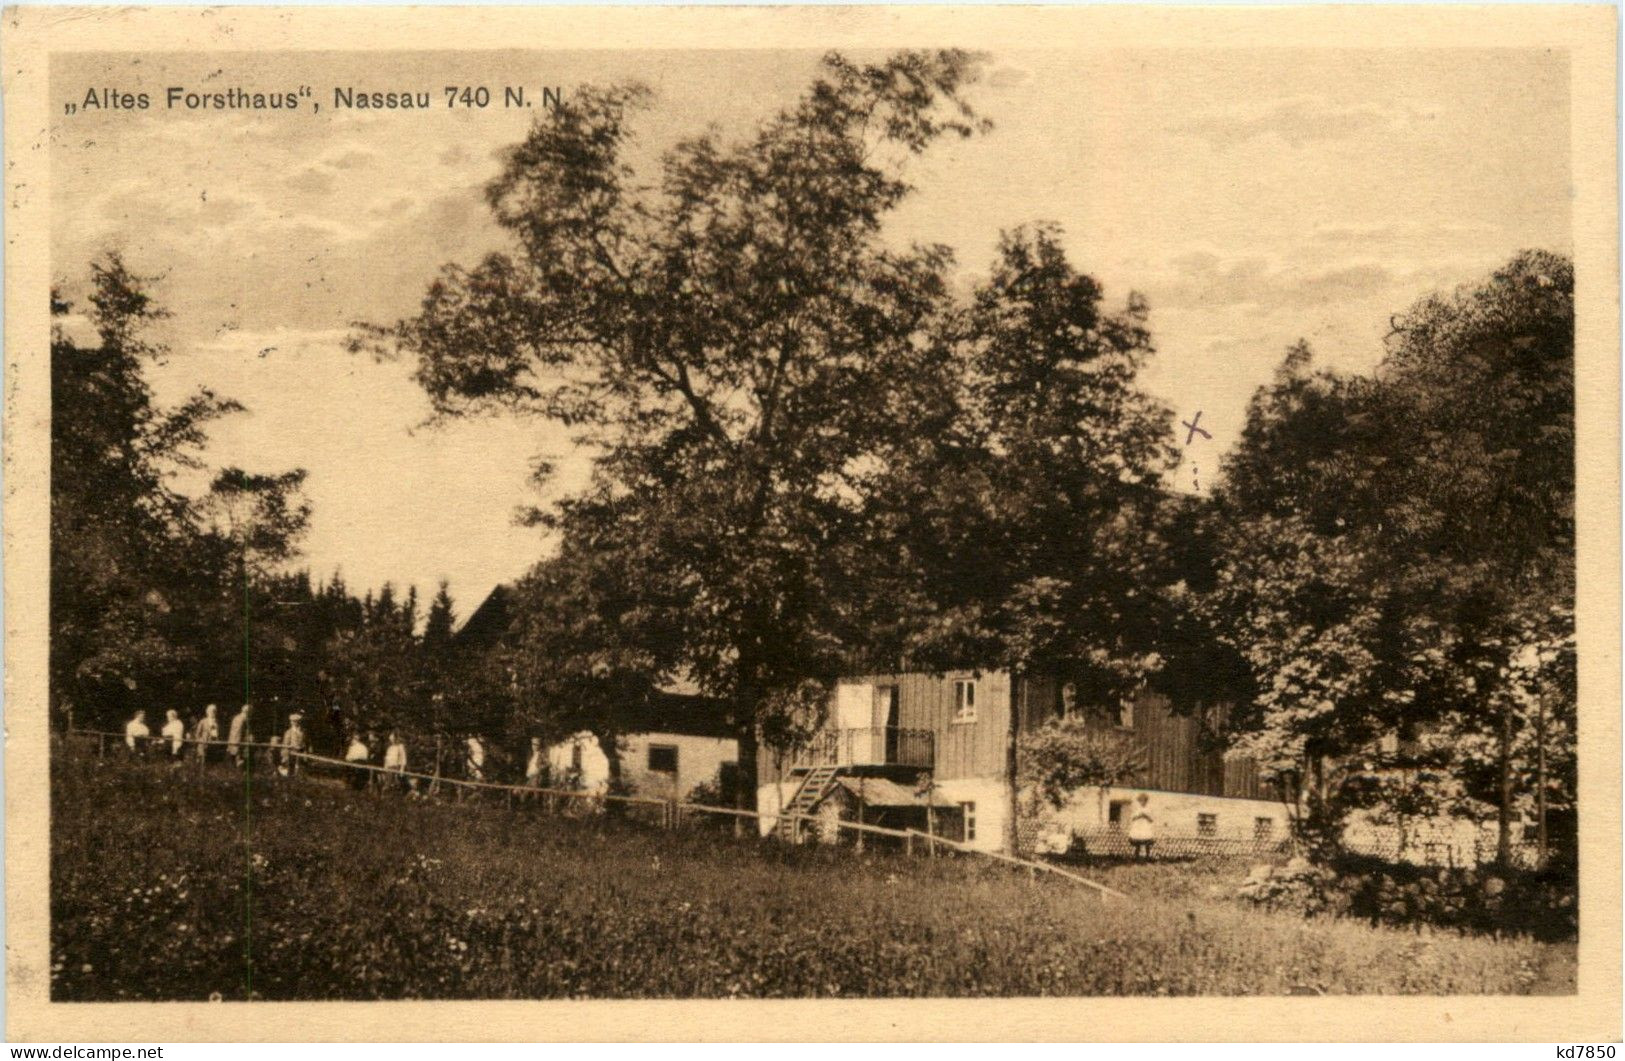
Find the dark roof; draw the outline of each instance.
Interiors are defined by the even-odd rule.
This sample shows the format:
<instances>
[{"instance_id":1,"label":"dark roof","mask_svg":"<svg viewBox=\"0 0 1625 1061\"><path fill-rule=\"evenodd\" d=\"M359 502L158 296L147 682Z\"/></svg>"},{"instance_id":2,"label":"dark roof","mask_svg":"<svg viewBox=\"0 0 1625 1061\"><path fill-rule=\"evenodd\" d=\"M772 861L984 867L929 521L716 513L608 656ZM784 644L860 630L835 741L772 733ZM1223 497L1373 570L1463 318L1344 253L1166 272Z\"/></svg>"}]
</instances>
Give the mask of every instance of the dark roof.
<instances>
[{"instance_id":1,"label":"dark roof","mask_svg":"<svg viewBox=\"0 0 1625 1061\"><path fill-rule=\"evenodd\" d=\"M703 695L695 682L686 675L678 675L664 685L645 705L626 709L624 732L633 733L659 732L691 736L736 737L738 732L722 701ZM496 646L507 636L515 618L516 589L510 584L498 584L454 635L454 643L465 650L481 650Z\"/></svg>"},{"instance_id":2,"label":"dark roof","mask_svg":"<svg viewBox=\"0 0 1625 1061\"><path fill-rule=\"evenodd\" d=\"M494 646L506 635L512 621L512 603L515 591L509 586L499 583L453 635L453 642L463 648L486 648Z\"/></svg>"},{"instance_id":3,"label":"dark roof","mask_svg":"<svg viewBox=\"0 0 1625 1061\"><path fill-rule=\"evenodd\" d=\"M628 710L625 722L625 731L631 733L671 733L692 736L735 738L739 732L723 701L699 695L658 692L642 707Z\"/></svg>"},{"instance_id":4,"label":"dark roof","mask_svg":"<svg viewBox=\"0 0 1625 1061\"><path fill-rule=\"evenodd\" d=\"M836 779L838 785L853 796L872 806L908 806L923 807L927 805L926 796L886 778L841 776ZM957 804L943 796L940 792L932 789L930 802L932 806L947 809L957 808Z\"/></svg>"}]
</instances>

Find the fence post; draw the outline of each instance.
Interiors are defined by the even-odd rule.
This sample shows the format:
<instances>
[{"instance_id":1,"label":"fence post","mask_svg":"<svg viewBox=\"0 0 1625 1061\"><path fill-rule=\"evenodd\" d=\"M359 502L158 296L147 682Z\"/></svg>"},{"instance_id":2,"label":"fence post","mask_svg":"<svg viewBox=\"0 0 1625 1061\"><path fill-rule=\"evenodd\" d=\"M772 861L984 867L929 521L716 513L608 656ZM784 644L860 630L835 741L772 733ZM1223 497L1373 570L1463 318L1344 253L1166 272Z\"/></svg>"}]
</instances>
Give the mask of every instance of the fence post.
<instances>
[{"instance_id":1,"label":"fence post","mask_svg":"<svg viewBox=\"0 0 1625 1061\"><path fill-rule=\"evenodd\" d=\"M912 832L905 834L905 839L906 855L913 856L913 835Z\"/></svg>"},{"instance_id":2,"label":"fence post","mask_svg":"<svg viewBox=\"0 0 1625 1061\"><path fill-rule=\"evenodd\" d=\"M105 758L106 750L106 738L105 734L99 734L98 736L99 758Z\"/></svg>"}]
</instances>

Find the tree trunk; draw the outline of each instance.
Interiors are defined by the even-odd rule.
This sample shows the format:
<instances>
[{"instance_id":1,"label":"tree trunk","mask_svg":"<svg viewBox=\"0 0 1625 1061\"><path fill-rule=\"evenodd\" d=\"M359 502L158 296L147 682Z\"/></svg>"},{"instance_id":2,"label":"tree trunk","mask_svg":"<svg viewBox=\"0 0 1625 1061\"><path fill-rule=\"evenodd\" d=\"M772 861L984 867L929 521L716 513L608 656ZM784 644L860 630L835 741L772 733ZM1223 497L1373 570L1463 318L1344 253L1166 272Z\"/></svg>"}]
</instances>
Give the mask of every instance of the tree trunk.
<instances>
[{"instance_id":1,"label":"tree trunk","mask_svg":"<svg viewBox=\"0 0 1625 1061\"><path fill-rule=\"evenodd\" d=\"M623 775L621 758L617 735L612 733L598 733L596 736L601 750L606 757L608 773L607 785L608 795L623 795L622 779ZM617 801L605 800L605 813L618 814L623 811L625 805Z\"/></svg>"},{"instance_id":2,"label":"tree trunk","mask_svg":"<svg viewBox=\"0 0 1625 1061\"><path fill-rule=\"evenodd\" d=\"M733 804L737 809L758 810L757 793L762 780L758 777L759 762L756 725L753 713L749 720L740 724L737 731L738 750L737 755L738 768L736 790L732 795Z\"/></svg>"},{"instance_id":3,"label":"tree trunk","mask_svg":"<svg viewBox=\"0 0 1625 1061\"><path fill-rule=\"evenodd\" d=\"M1018 756L1017 747L1021 711L1018 707L1017 682L1020 687L1020 708L1025 710L1028 693L1028 684L1023 675L1013 672L1011 678L1012 684L1009 700L1009 717L1006 736L1005 759L1008 803L1005 832L1005 848L1012 855L1019 855L1019 840L1018 815L1019 805Z\"/></svg>"},{"instance_id":4,"label":"tree trunk","mask_svg":"<svg viewBox=\"0 0 1625 1061\"><path fill-rule=\"evenodd\" d=\"M1504 697L1500 731L1499 764L1500 797L1497 813L1497 847L1496 862L1504 868L1511 865L1511 817L1513 793L1511 753L1513 734L1512 702L1510 697Z\"/></svg>"},{"instance_id":5,"label":"tree trunk","mask_svg":"<svg viewBox=\"0 0 1625 1061\"><path fill-rule=\"evenodd\" d=\"M1547 821L1547 802L1546 779L1547 761L1545 741L1545 720L1544 695L1537 697L1536 735L1537 739L1537 844L1538 866L1542 871L1546 868L1549 856L1549 843Z\"/></svg>"}]
</instances>

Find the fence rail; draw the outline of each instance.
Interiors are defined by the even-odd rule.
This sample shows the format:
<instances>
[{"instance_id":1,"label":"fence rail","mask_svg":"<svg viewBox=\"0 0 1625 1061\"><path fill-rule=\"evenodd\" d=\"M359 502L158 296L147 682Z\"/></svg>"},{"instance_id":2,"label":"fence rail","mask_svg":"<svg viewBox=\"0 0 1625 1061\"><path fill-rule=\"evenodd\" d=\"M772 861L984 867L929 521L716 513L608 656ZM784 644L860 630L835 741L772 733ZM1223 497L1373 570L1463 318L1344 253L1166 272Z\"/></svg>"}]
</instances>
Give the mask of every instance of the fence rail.
<instances>
[{"instance_id":1,"label":"fence rail","mask_svg":"<svg viewBox=\"0 0 1625 1061\"><path fill-rule=\"evenodd\" d=\"M279 755L307 765L364 772L387 781L418 780L460 792L503 792L510 808L517 801L542 798L591 807L611 805L660 808L659 824L665 828L680 828L686 816L707 815L752 822L764 839L776 836L776 829L761 827L788 817L792 823L792 833L798 837L804 829L832 827L862 836L872 835L901 840L906 851L913 855L916 843L934 855L938 847L968 856L981 857L1028 870L1034 879L1041 873L1057 876L1091 889L1103 899L1127 897L1122 892L1053 865L974 848L946 838L913 830L899 830L864 823L784 811L771 812L713 806L676 800L474 780L390 768L287 749L279 743L240 741L203 741L188 737L181 738L182 747L246 748ZM101 756L125 743L124 734L76 729L67 732L67 738L83 737L97 740ZM173 744L170 738L147 737L148 746L166 750ZM206 760L200 755L191 755L201 771ZM185 763L187 756L176 757L176 762Z\"/></svg>"}]
</instances>

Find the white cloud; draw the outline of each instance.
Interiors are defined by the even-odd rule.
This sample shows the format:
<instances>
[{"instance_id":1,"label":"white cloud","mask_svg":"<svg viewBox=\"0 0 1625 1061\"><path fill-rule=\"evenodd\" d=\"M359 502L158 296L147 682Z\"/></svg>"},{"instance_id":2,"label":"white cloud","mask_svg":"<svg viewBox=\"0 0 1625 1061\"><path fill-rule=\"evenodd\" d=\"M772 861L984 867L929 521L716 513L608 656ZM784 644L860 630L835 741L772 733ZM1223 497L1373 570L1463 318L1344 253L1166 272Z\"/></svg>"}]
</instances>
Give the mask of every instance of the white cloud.
<instances>
[{"instance_id":1,"label":"white cloud","mask_svg":"<svg viewBox=\"0 0 1625 1061\"><path fill-rule=\"evenodd\" d=\"M1294 148L1320 141L1331 141L1406 131L1433 120L1439 115L1437 106L1383 106L1368 102L1342 103L1318 96L1300 96L1265 102L1250 102L1223 109L1170 126L1171 131L1204 139L1222 150L1259 137L1272 136Z\"/></svg>"}]
</instances>

